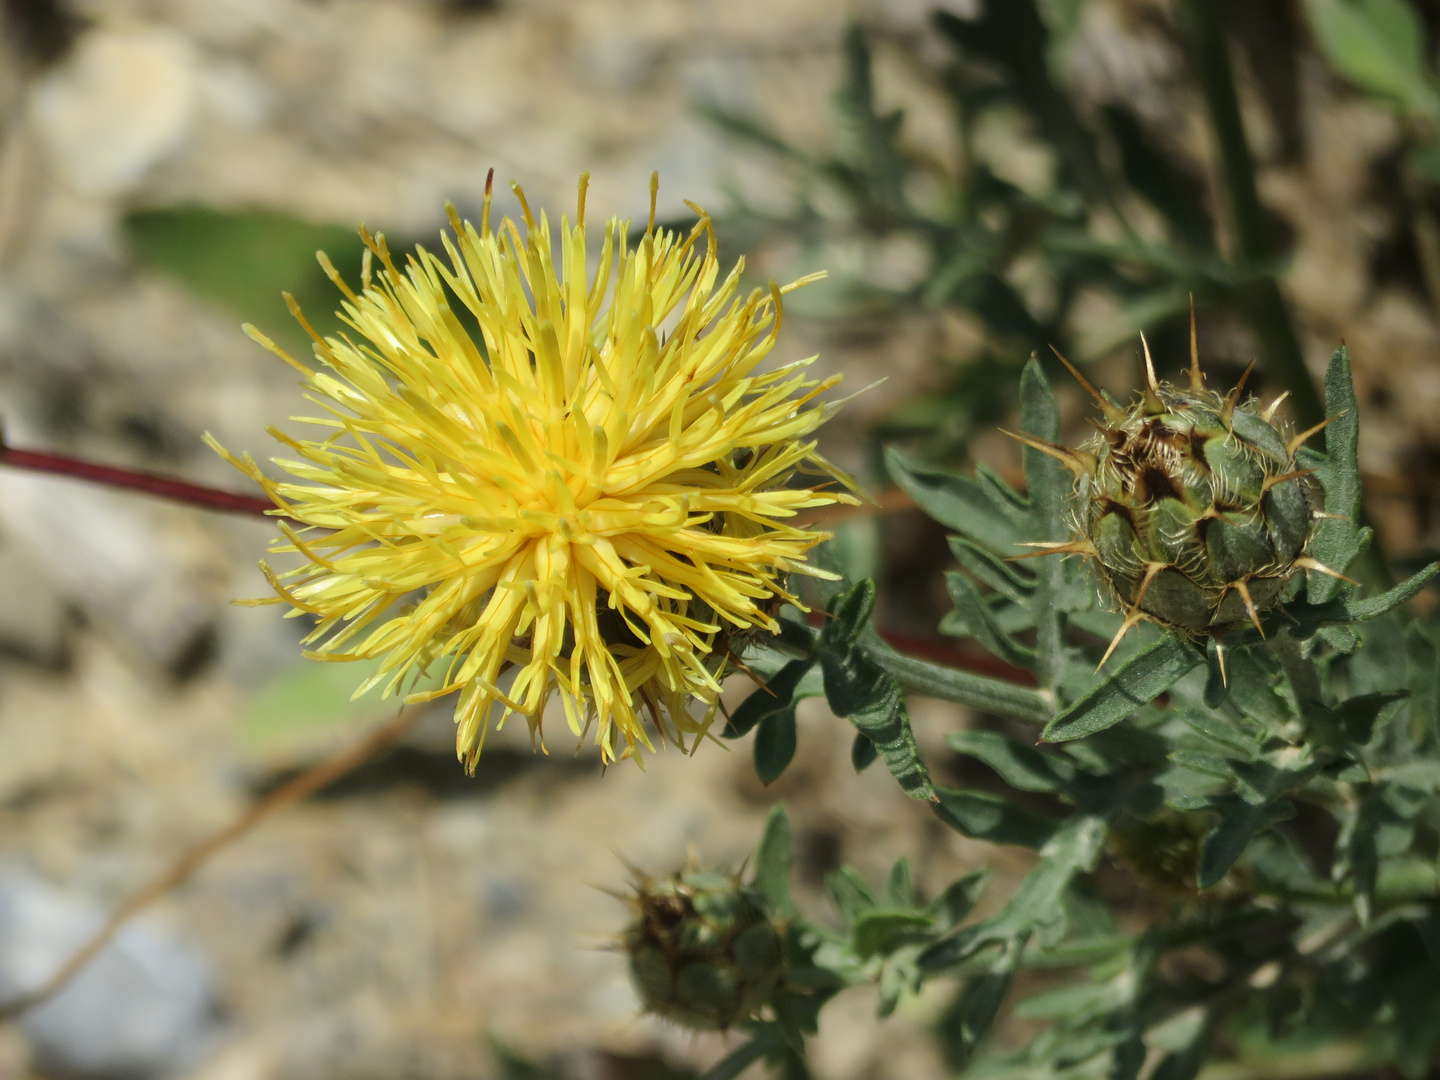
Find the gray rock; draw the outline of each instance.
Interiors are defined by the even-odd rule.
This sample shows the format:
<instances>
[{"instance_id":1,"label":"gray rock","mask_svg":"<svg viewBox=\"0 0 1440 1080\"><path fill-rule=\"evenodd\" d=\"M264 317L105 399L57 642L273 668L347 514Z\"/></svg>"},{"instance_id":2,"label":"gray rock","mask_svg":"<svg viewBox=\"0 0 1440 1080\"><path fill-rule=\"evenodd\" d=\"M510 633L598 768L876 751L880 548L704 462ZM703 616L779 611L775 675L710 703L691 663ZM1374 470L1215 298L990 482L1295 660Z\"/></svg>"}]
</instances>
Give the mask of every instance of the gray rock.
<instances>
[{"instance_id":1,"label":"gray rock","mask_svg":"<svg viewBox=\"0 0 1440 1080\"><path fill-rule=\"evenodd\" d=\"M18 1024L32 1044L35 1063L45 1075L91 1080L148 1080L177 1074L194 1066L206 1052L218 1029L206 965L195 949L155 926L142 921L131 924L57 996L21 1016ZM15 868L0 868L0 1000L7 1000L39 985L103 922L105 912L94 903L48 885Z\"/></svg>"}]
</instances>

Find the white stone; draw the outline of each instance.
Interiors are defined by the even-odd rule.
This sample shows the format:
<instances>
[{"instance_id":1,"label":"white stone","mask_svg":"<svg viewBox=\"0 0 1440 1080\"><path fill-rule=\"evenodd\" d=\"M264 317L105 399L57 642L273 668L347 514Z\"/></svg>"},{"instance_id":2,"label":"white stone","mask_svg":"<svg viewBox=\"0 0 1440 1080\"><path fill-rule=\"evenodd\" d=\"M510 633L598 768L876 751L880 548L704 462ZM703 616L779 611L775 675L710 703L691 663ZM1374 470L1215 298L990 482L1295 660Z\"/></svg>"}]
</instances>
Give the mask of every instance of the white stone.
<instances>
[{"instance_id":1,"label":"white stone","mask_svg":"<svg viewBox=\"0 0 1440 1080\"><path fill-rule=\"evenodd\" d=\"M97 30L83 37L65 63L36 86L31 101L31 118L47 144L57 170L72 187L92 195L120 195L133 188L153 166L179 148L191 127L198 95L197 62L193 46L176 33L158 28L117 31Z\"/></svg>"}]
</instances>

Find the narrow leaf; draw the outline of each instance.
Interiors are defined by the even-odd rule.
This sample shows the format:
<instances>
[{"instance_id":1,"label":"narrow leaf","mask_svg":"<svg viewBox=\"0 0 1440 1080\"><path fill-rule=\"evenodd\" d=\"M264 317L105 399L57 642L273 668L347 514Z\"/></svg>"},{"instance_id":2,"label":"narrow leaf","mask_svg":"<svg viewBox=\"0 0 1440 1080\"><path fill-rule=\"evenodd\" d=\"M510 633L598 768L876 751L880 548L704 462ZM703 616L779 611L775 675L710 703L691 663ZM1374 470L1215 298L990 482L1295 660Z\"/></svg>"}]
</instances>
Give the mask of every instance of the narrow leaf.
<instances>
[{"instance_id":1,"label":"narrow leaf","mask_svg":"<svg viewBox=\"0 0 1440 1080\"><path fill-rule=\"evenodd\" d=\"M753 882L754 886L766 899L773 914L783 918L794 913L789 887L789 868L791 856L791 827L784 806L776 805L768 815L757 852Z\"/></svg>"},{"instance_id":2,"label":"narrow leaf","mask_svg":"<svg viewBox=\"0 0 1440 1080\"><path fill-rule=\"evenodd\" d=\"M797 748L797 728L795 710L791 707L768 715L760 722L753 745L754 762L757 774L762 783L768 786L781 776L792 760Z\"/></svg>"},{"instance_id":3,"label":"narrow leaf","mask_svg":"<svg viewBox=\"0 0 1440 1080\"><path fill-rule=\"evenodd\" d=\"M1057 828L1054 820L1016 806L996 796L972 791L949 789L937 789L939 801L933 806L938 817L965 836L990 842L1040 849L1051 837Z\"/></svg>"},{"instance_id":4,"label":"narrow leaf","mask_svg":"<svg viewBox=\"0 0 1440 1080\"><path fill-rule=\"evenodd\" d=\"M1360 525L1361 495L1358 459L1359 407L1354 393L1348 350L1342 344L1331 357L1325 378L1325 402L1327 415L1333 418L1324 433L1326 452L1324 463L1316 468L1324 489L1326 513L1338 516L1319 521L1309 550L1318 561L1343 574L1364 547L1365 532ZM1314 605L1331 599L1345 583L1315 570L1307 575L1307 598Z\"/></svg>"},{"instance_id":5,"label":"narrow leaf","mask_svg":"<svg viewBox=\"0 0 1440 1080\"><path fill-rule=\"evenodd\" d=\"M901 451L892 447L885 451L886 465L892 477L926 514L938 522L994 551L1007 554L1020 552L1013 545L1026 538L976 481L948 471L911 462Z\"/></svg>"},{"instance_id":6,"label":"narrow leaf","mask_svg":"<svg viewBox=\"0 0 1440 1080\"><path fill-rule=\"evenodd\" d=\"M1042 734L1042 740L1053 742L1067 741L1094 734L1118 723L1174 685L1178 680L1202 662L1203 657L1193 648L1168 635L1163 639L1129 660L1121 669L1049 723Z\"/></svg>"},{"instance_id":7,"label":"narrow leaf","mask_svg":"<svg viewBox=\"0 0 1440 1080\"><path fill-rule=\"evenodd\" d=\"M820 656L828 702L835 715L848 718L855 727L872 742L903 790L916 799L933 799L933 791L928 773L913 734L900 690L894 679L858 648L825 650Z\"/></svg>"},{"instance_id":8,"label":"narrow leaf","mask_svg":"<svg viewBox=\"0 0 1440 1080\"><path fill-rule=\"evenodd\" d=\"M814 663L812 659L796 659L788 662L761 687L752 692L731 715L721 735L728 739L738 738L746 734L758 724L772 715L787 710L793 710L795 692Z\"/></svg>"},{"instance_id":9,"label":"narrow leaf","mask_svg":"<svg viewBox=\"0 0 1440 1080\"><path fill-rule=\"evenodd\" d=\"M952 733L947 738L948 745L958 753L976 758L992 768L1011 786L1020 790L1036 792L1059 792L1065 790L1075 774L1074 764L1062 757L1046 753L1014 742L997 733L967 730Z\"/></svg>"},{"instance_id":10,"label":"narrow leaf","mask_svg":"<svg viewBox=\"0 0 1440 1080\"><path fill-rule=\"evenodd\" d=\"M1220 820L1203 842L1197 873L1199 887L1206 890L1224 878L1256 833L1294 815L1294 806L1288 802L1271 802L1255 805L1234 794L1221 796L1210 804L1221 813Z\"/></svg>"},{"instance_id":11,"label":"narrow leaf","mask_svg":"<svg viewBox=\"0 0 1440 1080\"><path fill-rule=\"evenodd\" d=\"M862 639L858 647L909 691L957 703L998 715L1042 724L1051 718L1053 711L1047 698L1031 688L951 668L901 654L877 639Z\"/></svg>"}]
</instances>

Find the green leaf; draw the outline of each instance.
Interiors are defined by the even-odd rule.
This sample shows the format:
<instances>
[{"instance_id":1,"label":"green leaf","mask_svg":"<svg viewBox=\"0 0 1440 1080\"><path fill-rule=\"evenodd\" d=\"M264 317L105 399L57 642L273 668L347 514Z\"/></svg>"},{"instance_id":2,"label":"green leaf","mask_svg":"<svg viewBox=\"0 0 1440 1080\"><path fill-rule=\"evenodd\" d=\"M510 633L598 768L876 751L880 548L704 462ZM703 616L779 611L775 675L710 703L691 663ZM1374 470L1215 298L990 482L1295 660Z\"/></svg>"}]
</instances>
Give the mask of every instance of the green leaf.
<instances>
[{"instance_id":1,"label":"green leaf","mask_svg":"<svg viewBox=\"0 0 1440 1080\"><path fill-rule=\"evenodd\" d=\"M876 900L872 892L855 870L847 866L842 867L826 875L826 885L839 912L848 925L853 926L864 913L876 907Z\"/></svg>"},{"instance_id":2,"label":"green leaf","mask_svg":"<svg viewBox=\"0 0 1440 1080\"><path fill-rule=\"evenodd\" d=\"M753 747L754 762L758 778L767 786L779 777L792 761L797 748L797 729L795 709L791 707L770 714L760 721Z\"/></svg>"},{"instance_id":3,"label":"green leaf","mask_svg":"<svg viewBox=\"0 0 1440 1080\"><path fill-rule=\"evenodd\" d=\"M1021 565L1001 559L988 549L962 536L952 536L947 539L951 550L962 566L980 581L1015 604L1027 606L1035 585L1034 571L1021 570Z\"/></svg>"},{"instance_id":4,"label":"green leaf","mask_svg":"<svg viewBox=\"0 0 1440 1080\"><path fill-rule=\"evenodd\" d=\"M1053 692L1064 670L1064 619L1059 600L1064 584L1064 565L1058 557L1037 560L1035 588L1030 602L1036 631L1035 668L1039 686ZM1025 445L1022 454L1031 511L1029 535L1033 540L1056 541L1067 538L1066 507L1073 485L1071 473L1054 457ZM1028 434L1050 443L1059 439L1059 409L1038 360L1032 357L1021 374L1020 397L1022 429Z\"/></svg>"},{"instance_id":5,"label":"green leaf","mask_svg":"<svg viewBox=\"0 0 1440 1080\"><path fill-rule=\"evenodd\" d=\"M886 884L886 898L889 903L898 907L909 908L915 905L915 893L912 873L908 859L901 857L893 865Z\"/></svg>"},{"instance_id":6,"label":"green leaf","mask_svg":"<svg viewBox=\"0 0 1440 1080\"><path fill-rule=\"evenodd\" d=\"M873 908L858 916L852 929L852 948L857 956L867 959L878 954L893 952L896 948L929 938L932 933L932 920L925 914L908 909Z\"/></svg>"},{"instance_id":7,"label":"green leaf","mask_svg":"<svg viewBox=\"0 0 1440 1080\"><path fill-rule=\"evenodd\" d=\"M1411 738L1417 744L1433 746L1440 735L1440 646L1437 641L1437 624L1433 618L1423 622L1417 621L1407 629L1407 648L1410 663L1411 717Z\"/></svg>"},{"instance_id":8,"label":"green leaf","mask_svg":"<svg viewBox=\"0 0 1440 1080\"><path fill-rule=\"evenodd\" d=\"M857 732L852 743L851 754L852 767L856 773L860 773L870 766L878 758L878 750L873 742L863 733Z\"/></svg>"},{"instance_id":9,"label":"green leaf","mask_svg":"<svg viewBox=\"0 0 1440 1080\"><path fill-rule=\"evenodd\" d=\"M828 648L853 644L868 624L876 602L876 588L873 580L869 579L857 583L847 590L832 597L828 607L830 618L826 620L821 632L821 648Z\"/></svg>"},{"instance_id":10,"label":"green leaf","mask_svg":"<svg viewBox=\"0 0 1440 1080\"><path fill-rule=\"evenodd\" d=\"M951 789L937 789L938 802L933 805L938 817L967 837L986 840L992 843L1013 845L1039 849L1052 837L1058 824L1052 819L1014 805L999 797L974 791Z\"/></svg>"},{"instance_id":11,"label":"green leaf","mask_svg":"<svg viewBox=\"0 0 1440 1080\"><path fill-rule=\"evenodd\" d=\"M1031 688L959 670L900 654L879 639L861 639L859 648L908 690L927 696L957 703L997 715L1043 724L1054 714L1045 697Z\"/></svg>"},{"instance_id":12,"label":"green leaf","mask_svg":"<svg viewBox=\"0 0 1440 1080\"><path fill-rule=\"evenodd\" d=\"M790 822L783 806L775 805L768 815L757 852L753 880L754 887L765 897L773 915L788 919L795 911L789 888L789 871L792 847Z\"/></svg>"},{"instance_id":13,"label":"green leaf","mask_svg":"<svg viewBox=\"0 0 1440 1080\"><path fill-rule=\"evenodd\" d=\"M698 1080L735 1080L753 1064L785 1046L786 1036L779 1023L767 1023L755 1026L753 1037L733 1050L698 1078Z\"/></svg>"},{"instance_id":14,"label":"green leaf","mask_svg":"<svg viewBox=\"0 0 1440 1080\"><path fill-rule=\"evenodd\" d=\"M972 1047L982 1039L994 1022L1013 981L1016 958L1021 950L1013 946L1002 955L990 972L968 984L962 996L959 1008L961 1037L966 1045Z\"/></svg>"},{"instance_id":15,"label":"green leaf","mask_svg":"<svg viewBox=\"0 0 1440 1080\"><path fill-rule=\"evenodd\" d=\"M929 517L993 551L1001 554L1022 553L1014 544L1026 538L989 493L976 481L945 470L913 463L898 449L891 447L885 450L885 461L891 476Z\"/></svg>"},{"instance_id":16,"label":"green leaf","mask_svg":"<svg viewBox=\"0 0 1440 1080\"><path fill-rule=\"evenodd\" d=\"M1393 101L1407 113L1433 120L1440 116L1440 100L1425 70L1423 56L1424 30L1413 10L1402 0L1305 0L1305 9L1316 38L1330 63L1357 86Z\"/></svg>"},{"instance_id":17,"label":"green leaf","mask_svg":"<svg viewBox=\"0 0 1440 1080\"><path fill-rule=\"evenodd\" d=\"M948 571L946 575L947 588L955 606L954 610L942 625L943 632L953 636L972 638L993 655L1017 667L1029 667L1036 661L1035 651L1016 643L996 622L992 612L968 577L957 571Z\"/></svg>"},{"instance_id":18,"label":"green leaf","mask_svg":"<svg viewBox=\"0 0 1440 1080\"><path fill-rule=\"evenodd\" d=\"M1050 722L1041 736L1044 741L1059 742L1081 738L1106 729L1118 723L1174 685L1178 680L1202 662L1202 656L1193 648L1167 634L1163 639L1132 658L1118 671Z\"/></svg>"},{"instance_id":19,"label":"green leaf","mask_svg":"<svg viewBox=\"0 0 1440 1080\"><path fill-rule=\"evenodd\" d=\"M1322 604L1313 604L1297 601L1287 604L1286 611L1293 623L1290 634L1300 640L1313 635L1322 625L1345 624L1377 618L1397 609L1415 597L1440 574L1440 561L1430 565L1410 578L1380 595L1363 600L1342 596L1329 600Z\"/></svg>"},{"instance_id":20,"label":"green leaf","mask_svg":"<svg viewBox=\"0 0 1440 1080\"><path fill-rule=\"evenodd\" d=\"M729 739L741 738L758 724L774 715L789 710L793 716L796 689L814 664L814 659L796 659L788 662L761 687L752 692L731 715L721 737Z\"/></svg>"},{"instance_id":21,"label":"green leaf","mask_svg":"<svg viewBox=\"0 0 1440 1080\"><path fill-rule=\"evenodd\" d=\"M872 742L903 790L916 799L932 799L934 790L913 734L900 690L894 679L857 647L844 649L830 648L820 653L827 700L833 713L846 718Z\"/></svg>"},{"instance_id":22,"label":"green leaf","mask_svg":"<svg viewBox=\"0 0 1440 1080\"><path fill-rule=\"evenodd\" d=\"M954 882L926 906L925 910L942 930L947 930L956 926L965 919L984 893L991 877L991 870L983 869L970 872Z\"/></svg>"},{"instance_id":23,"label":"green leaf","mask_svg":"<svg viewBox=\"0 0 1440 1080\"><path fill-rule=\"evenodd\" d=\"M308 351L309 339L288 312L281 293L288 290L304 310L307 319L321 336L338 332L342 326L334 313L342 299L317 262L316 250L326 250L340 273L356 283L364 245L354 229L308 222L283 213L264 210L224 211L195 205L134 211L125 216L122 225L128 244L141 263L168 276L198 296L222 305L238 318L257 324L265 333L293 349Z\"/></svg>"},{"instance_id":24,"label":"green leaf","mask_svg":"<svg viewBox=\"0 0 1440 1080\"><path fill-rule=\"evenodd\" d=\"M1342 344L1332 356L1325 378L1325 400L1327 416L1334 417L1325 430L1325 461L1315 469L1324 489L1326 513L1338 516L1321 520L1316 527L1309 551L1319 562L1340 573L1345 573L1368 541L1370 531L1360 526L1361 492L1358 460L1359 408L1354 392L1348 350ZM1314 570L1307 572L1307 596L1310 603L1319 604L1332 598L1345 583L1337 579Z\"/></svg>"},{"instance_id":25,"label":"green leaf","mask_svg":"<svg viewBox=\"0 0 1440 1080\"><path fill-rule=\"evenodd\" d=\"M1294 806L1287 802L1266 802L1256 806L1237 795L1218 796L1210 805L1220 813L1220 820L1203 841L1197 873L1197 881L1201 889L1210 888L1222 880L1256 834L1279 821L1289 819L1294 813Z\"/></svg>"},{"instance_id":26,"label":"green leaf","mask_svg":"<svg viewBox=\"0 0 1440 1080\"><path fill-rule=\"evenodd\" d=\"M1057 755L1048 754L1012 741L997 733L983 731L966 730L951 733L947 738L947 744L958 753L976 758L992 768L1011 786L1019 790L1038 792L1061 792L1067 789L1076 772L1073 762Z\"/></svg>"},{"instance_id":27,"label":"green leaf","mask_svg":"<svg viewBox=\"0 0 1440 1080\"><path fill-rule=\"evenodd\" d=\"M1076 875L1092 869L1105 841L1106 831L1104 819L1096 815L1076 814L1063 822L1041 849L1038 862L1017 888L1002 911L990 919L969 927L927 949L918 960L922 970L937 971L952 967L986 945L996 942L1018 942L1028 937L1039 925L1051 923L1062 910L1064 893Z\"/></svg>"}]
</instances>

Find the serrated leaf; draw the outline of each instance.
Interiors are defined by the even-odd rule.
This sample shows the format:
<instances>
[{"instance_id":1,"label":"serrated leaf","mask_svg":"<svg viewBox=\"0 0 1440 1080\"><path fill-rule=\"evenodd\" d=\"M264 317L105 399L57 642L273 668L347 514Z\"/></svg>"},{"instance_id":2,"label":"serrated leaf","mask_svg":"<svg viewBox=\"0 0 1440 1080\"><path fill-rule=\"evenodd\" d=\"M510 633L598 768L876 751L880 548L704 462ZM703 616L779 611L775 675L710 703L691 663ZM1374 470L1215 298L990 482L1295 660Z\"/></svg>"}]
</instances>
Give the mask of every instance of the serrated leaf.
<instances>
[{"instance_id":1,"label":"serrated leaf","mask_svg":"<svg viewBox=\"0 0 1440 1080\"><path fill-rule=\"evenodd\" d=\"M1359 408L1354 392L1348 350L1342 344L1332 355L1325 378L1325 404L1327 416L1334 417L1324 432L1326 451L1324 462L1315 469L1324 489L1326 513L1338 516L1321 520L1316 527L1309 551L1320 563L1344 574L1365 545L1366 531L1360 526L1361 496L1358 456ZM1310 603L1319 604L1332 598L1344 584L1338 579L1313 570L1307 573L1307 597Z\"/></svg>"},{"instance_id":2,"label":"serrated leaf","mask_svg":"<svg viewBox=\"0 0 1440 1080\"><path fill-rule=\"evenodd\" d=\"M781 918L789 918L795 911L789 887L789 871L792 847L790 822L783 806L777 805L769 812L757 851L753 881L754 886L766 899L772 914Z\"/></svg>"},{"instance_id":3,"label":"serrated leaf","mask_svg":"<svg viewBox=\"0 0 1440 1080\"><path fill-rule=\"evenodd\" d=\"M1175 684L1178 680L1202 662L1202 656L1193 648L1166 634L1163 639L1130 659L1114 674L1047 724L1041 736L1044 741L1059 742L1081 738L1106 729L1120 722Z\"/></svg>"},{"instance_id":4,"label":"serrated leaf","mask_svg":"<svg viewBox=\"0 0 1440 1080\"><path fill-rule=\"evenodd\" d=\"M1039 849L1054 835L1057 822L1052 819L1014 805L999 797L979 792L951 789L937 789L938 802L933 805L937 816L965 836L1000 844L1007 844Z\"/></svg>"},{"instance_id":5,"label":"serrated leaf","mask_svg":"<svg viewBox=\"0 0 1440 1080\"><path fill-rule=\"evenodd\" d=\"M1067 789L1076 772L1074 764L1067 759L1016 743L995 732L965 730L951 733L947 738L947 744L958 753L976 758L992 768L1011 786L1020 790L1036 792L1059 792Z\"/></svg>"},{"instance_id":6,"label":"serrated leaf","mask_svg":"<svg viewBox=\"0 0 1440 1080\"><path fill-rule=\"evenodd\" d=\"M893 479L926 514L938 522L993 551L1003 554L1022 553L1014 544L1026 537L991 495L976 481L949 471L912 462L898 449L891 447L885 450L886 465Z\"/></svg>"},{"instance_id":7,"label":"serrated leaf","mask_svg":"<svg viewBox=\"0 0 1440 1080\"><path fill-rule=\"evenodd\" d=\"M763 784L768 786L781 776L792 760L797 748L798 736L795 709L791 707L767 715L759 724L753 746L754 763L757 775Z\"/></svg>"},{"instance_id":8,"label":"serrated leaf","mask_svg":"<svg viewBox=\"0 0 1440 1080\"><path fill-rule=\"evenodd\" d=\"M821 634L821 648L831 648L853 644L868 624L874 608L876 599L876 588L873 580L867 579L856 584L831 599L828 609L830 617L825 621Z\"/></svg>"},{"instance_id":9,"label":"serrated leaf","mask_svg":"<svg viewBox=\"0 0 1440 1080\"><path fill-rule=\"evenodd\" d=\"M1201 889L1210 888L1222 880L1256 834L1276 823L1294 815L1294 806L1287 802L1268 802L1257 805L1233 794L1217 797L1210 805L1220 813L1220 820L1203 841L1197 873L1197 881Z\"/></svg>"},{"instance_id":10,"label":"serrated leaf","mask_svg":"<svg viewBox=\"0 0 1440 1080\"><path fill-rule=\"evenodd\" d=\"M828 704L835 715L846 718L874 744L879 754L906 793L917 799L931 799L933 794L931 782L912 731L899 687L889 674L857 648L827 649L820 654Z\"/></svg>"}]
</instances>

